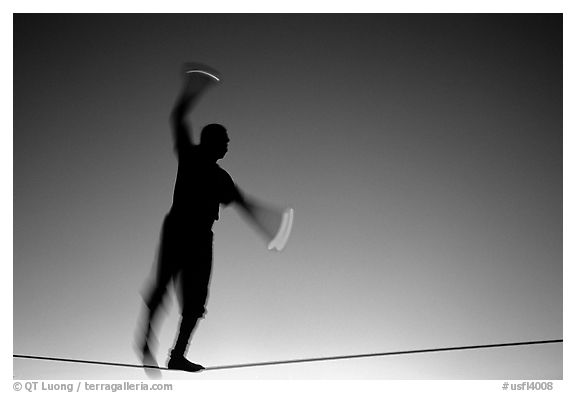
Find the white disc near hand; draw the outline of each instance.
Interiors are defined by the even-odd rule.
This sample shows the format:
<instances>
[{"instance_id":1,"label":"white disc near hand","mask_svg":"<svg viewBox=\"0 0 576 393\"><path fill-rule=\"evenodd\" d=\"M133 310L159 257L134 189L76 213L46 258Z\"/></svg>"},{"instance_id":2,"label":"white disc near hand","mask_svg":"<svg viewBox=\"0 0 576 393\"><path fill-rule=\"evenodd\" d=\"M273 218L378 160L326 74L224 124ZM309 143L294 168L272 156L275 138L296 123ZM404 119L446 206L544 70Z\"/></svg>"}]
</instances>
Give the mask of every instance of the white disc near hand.
<instances>
[{"instance_id":1,"label":"white disc near hand","mask_svg":"<svg viewBox=\"0 0 576 393\"><path fill-rule=\"evenodd\" d=\"M290 236L292 230L294 215L294 208L288 208L283 212L282 221L278 231L275 236L268 245L268 250L277 249L275 250L281 251L286 245Z\"/></svg>"}]
</instances>

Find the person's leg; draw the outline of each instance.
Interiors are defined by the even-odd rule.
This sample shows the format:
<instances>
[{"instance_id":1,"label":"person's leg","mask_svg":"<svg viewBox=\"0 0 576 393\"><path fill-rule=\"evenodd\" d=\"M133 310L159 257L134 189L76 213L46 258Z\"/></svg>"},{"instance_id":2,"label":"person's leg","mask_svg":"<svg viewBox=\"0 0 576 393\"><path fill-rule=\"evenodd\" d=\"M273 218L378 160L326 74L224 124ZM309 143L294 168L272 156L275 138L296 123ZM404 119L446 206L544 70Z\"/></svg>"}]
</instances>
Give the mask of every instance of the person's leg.
<instances>
[{"instance_id":1,"label":"person's leg","mask_svg":"<svg viewBox=\"0 0 576 393\"><path fill-rule=\"evenodd\" d=\"M183 268L180 279L179 292L182 309L182 316L178 335L170 356L170 360L168 364L168 368L180 369L188 371L199 371L204 368L197 364L190 362L185 358L189 342L198 320L204 316L210 278L212 261L212 238L211 234L202 234L202 236L194 236L195 240L194 254L189 262L189 264Z\"/></svg>"},{"instance_id":2,"label":"person's leg","mask_svg":"<svg viewBox=\"0 0 576 393\"><path fill-rule=\"evenodd\" d=\"M144 318L145 318L141 340L142 350L147 357L150 351L150 347L156 340L154 334L154 328L157 327L157 316L164 296L166 292L169 280L167 281L162 280L162 281L159 280L154 283L149 295L145 301Z\"/></svg>"},{"instance_id":3,"label":"person's leg","mask_svg":"<svg viewBox=\"0 0 576 393\"><path fill-rule=\"evenodd\" d=\"M199 318L193 317L188 317L184 314L181 318L179 332L174 346L170 354L170 359L168 363L168 368L173 369L177 369L191 372L195 372L203 370L203 366L188 361L185 357L190 339Z\"/></svg>"},{"instance_id":4,"label":"person's leg","mask_svg":"<svg viewBox=\"0 0 576 393\"><path fill-rule=\"evenodd\" d=\"M143 362L155 366L156 362L152 353L151 347L156 340L154 334L154 328L157 324L157 317L169 284L177 272L171 254L171 234L165 222L163 226L157 261L157 268L156 275L152 284L144 298L145 308L143 312L144 316L143 328L141 332L142 336L140 339L140 348Z\"/></svg>"},{"instance_id":5,"label":"person's leg","mask_svg":"<svg viewBox=\"0 0 576 393\"><path fill-rule=\"evenodd\" d=\"M184 314L181 318L178 336L177 337L176 342L171 352L171 356L179 356L184 357L186 354L189 342L193 331L196 326L198 319L194 317L186 317Z\"/></svg>"},{"instance_id":6,"label":"person's leg","mask_svg":"<svg viewBox=\"0 0 576 393\"><path fill-rule=\"evenodd\" d=\"M148 297L145 301L145 306L143 310L143 316L145 319L142 323L142 325L138 340L137 338L136 350L139 354L143 366L150 366L144 369L149 376L154 378L159 377L159 371L157 370L158 364L154 355L154 350L158 341L154 333L154 329L157 317L157 313L163 296L166 291L166 286L156 282Z\"/></svg>"}]
</instances>

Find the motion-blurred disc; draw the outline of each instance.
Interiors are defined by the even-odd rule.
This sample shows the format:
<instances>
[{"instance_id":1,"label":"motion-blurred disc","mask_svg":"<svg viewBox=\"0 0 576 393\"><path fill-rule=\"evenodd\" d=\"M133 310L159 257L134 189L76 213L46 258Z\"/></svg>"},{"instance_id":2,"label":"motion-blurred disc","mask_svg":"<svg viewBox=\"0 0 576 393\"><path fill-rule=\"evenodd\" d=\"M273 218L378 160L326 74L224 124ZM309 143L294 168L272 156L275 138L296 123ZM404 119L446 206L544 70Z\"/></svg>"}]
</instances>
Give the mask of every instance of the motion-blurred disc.
<instances>
[{"instance_id":1,"label":"motion-blurred disc","mask_svg":"<svg viewBox=\"0 0 576 393\"><path fill-rule=\"evenodd\" d=\"M289 239L292 230L294 215L294 208L287 208L283 213L282 217L282 221L276 236L272 239L268 245L268 249L271 250L275 249L280 252L286 245Z\"/></svg>"}]
</instances>

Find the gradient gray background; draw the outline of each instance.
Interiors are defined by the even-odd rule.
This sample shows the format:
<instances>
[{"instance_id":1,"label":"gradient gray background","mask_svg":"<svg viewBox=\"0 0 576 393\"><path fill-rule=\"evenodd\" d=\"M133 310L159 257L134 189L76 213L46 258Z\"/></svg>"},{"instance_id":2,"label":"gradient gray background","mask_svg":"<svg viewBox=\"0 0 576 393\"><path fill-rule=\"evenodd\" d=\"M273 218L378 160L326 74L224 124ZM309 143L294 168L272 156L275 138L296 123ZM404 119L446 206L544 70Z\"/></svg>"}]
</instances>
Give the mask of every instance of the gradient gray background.
<instances>
[{"instance_id":1,"label":"gradient gray background","mask_svg":"<svg viewBox=\"0 0 576 393\"><path fill-rule=\"evenodd\" d=\"M221 163L243 189L267 201L291 204L296 210L294 234L284 253L272 253L232 208L224 211L215 227L215 262L207 317L199 326L189 352L190 358L207 366L358 353L562 338L562 15L15 15L14 21L14 353L135 363L132 346L141 306L140 294L152 268L161 222L170 205L176 169L167 117L179 87L178 69L184 60L200 60L220 69L224 82L205 97L192 118L197 133L205 123L220 122L229 128L230 153ZM166 373L167 378L553 379L562 378L562 345L391 357L210 372L200 374ZM15 378L144 378L141 370L14 360ZM177 326L178 310L173 300L160 333L159 361L164 359Z\"/></svg>"}]
</instances>

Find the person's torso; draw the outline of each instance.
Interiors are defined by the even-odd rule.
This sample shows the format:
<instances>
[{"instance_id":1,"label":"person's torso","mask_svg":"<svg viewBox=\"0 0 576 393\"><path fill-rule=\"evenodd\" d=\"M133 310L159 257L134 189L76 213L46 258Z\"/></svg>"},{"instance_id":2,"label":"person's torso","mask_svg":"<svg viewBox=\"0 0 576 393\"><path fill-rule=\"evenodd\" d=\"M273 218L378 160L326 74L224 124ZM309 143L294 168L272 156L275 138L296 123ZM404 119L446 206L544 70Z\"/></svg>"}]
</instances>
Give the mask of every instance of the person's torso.
<instances>
[{"instance_id":1,"label":"person's torso","mask_svg":"<svg viewBox=\"0 0 576 393\"><path fill-rule=\"evenodd\" d=\"M199 151L198 147L194 147L189 151L179 153L178 169L173 198L171 213L189 221L192 226L211 227L214 221L219 219L219 205L226 202L229 191L231 180L228 174L214 162L208 161Z\"/></svg>"}]
</instances>

